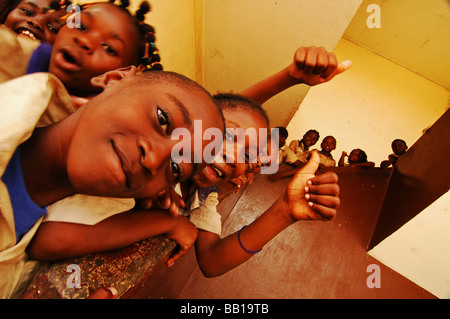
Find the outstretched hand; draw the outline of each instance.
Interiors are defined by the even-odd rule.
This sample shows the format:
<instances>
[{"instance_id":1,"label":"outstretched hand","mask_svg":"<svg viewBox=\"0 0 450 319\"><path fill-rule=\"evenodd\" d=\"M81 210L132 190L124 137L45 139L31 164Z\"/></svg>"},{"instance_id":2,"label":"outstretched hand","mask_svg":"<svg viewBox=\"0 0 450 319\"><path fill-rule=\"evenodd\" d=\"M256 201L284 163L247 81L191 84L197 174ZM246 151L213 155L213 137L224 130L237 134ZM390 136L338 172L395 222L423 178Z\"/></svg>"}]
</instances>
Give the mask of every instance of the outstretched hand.
<instances>
[{"instance_id":1,"label":"outstretched hand","mask_svg":"<svg viewBox=\"0 0 450 319\"><path fill-rule=\"evenodd\" d=\"M188 218L181 216L176 217L176 222L173 229L169 232L165 233L166 237L175 241L178 245L174 252L167 262L167 264L169 267L173 265L173 263L187 253L194 244L197 238L198 230L194 224L190 222Z\"/></svg>"},{"instance_id":2,"label":"outstretched hand","mask_svg":"<svg viewBox=\"0 0 450 319\"><path fill-rule=\"evenodd\" d=\"M294 79L300 83L304 83L308 85L312 86L326 82L348 69L352 66L352 62L350 60L346 60L339 63L334 53L326 51L326 49L322 47L316 47L312 46L310 47L300 47L295 53L293 62L289 68L289 75Z\"/></svg>"},{"instance_id":3,"label":"outstretched hand","mask_svg":"<svg viewBox=\"0 0 450 319\"><path fill-rule=\"evenodd\" d=\"M317 151L312 151L310 159L307 164L300 169L295 175L287 187L286 196L290 214L294 220L320 220L325 221L333 219L336 215L340 202L339 196L338 176L333 172L327 172L321 175L315 176L315 173L319 165L320 159L319 155Z\"/></svg>"}]
</instances>

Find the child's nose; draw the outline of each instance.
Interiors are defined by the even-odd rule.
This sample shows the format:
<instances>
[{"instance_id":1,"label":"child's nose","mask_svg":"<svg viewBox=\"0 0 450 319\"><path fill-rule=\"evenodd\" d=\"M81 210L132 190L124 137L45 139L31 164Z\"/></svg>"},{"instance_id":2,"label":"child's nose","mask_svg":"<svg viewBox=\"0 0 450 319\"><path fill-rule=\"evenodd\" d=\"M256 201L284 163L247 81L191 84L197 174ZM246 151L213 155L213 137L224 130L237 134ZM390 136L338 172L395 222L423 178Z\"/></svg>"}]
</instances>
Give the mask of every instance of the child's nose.
<instances>
[{"instance_id":1,"label":"child's nose","mask_svg":"<svg viewBox=\"0 0 450 319\"><path fill-rule=\"evenodd\" d=\"M171 154L171 148L166 145L170 143L150 143L149 139L141 138L138 140L138 144L141 154L140 161L142 166L153 176L157 175L160 169L164 164L169 162Z\"/></svg>"},{"instance_id":2,"label":"child's nose","mask_svg":"<svg viewBox=\"0 0 450 319\"><path fill-rule=\"evenodd\" d=\"M223 156L223 160L229 165L233 167L235 166L236 162L236 154L238 150L237 149L235 144L233 143L224 143L225 149L226 150L222 151Z\"/></svg>"},{"instance_id":3,"label":"child's nose","mask_svg":"<svg viewBox=\"0 0 450 319\"><path fill-rule=\"evenodd\" d=\"M92 51L92 45L88 37L84 36L78 36L74 38L74 40L75 44L82 48L87 53L91 53Z\"/></svg>"},{"instance_id":4,"label":"child's nose","mask_svg":"<svg viewBox=\"0 0 450 319\"><path fill-rule=\"evenodd\" d=\"M30 26L34 29L40 31L38 32L43 32L43 28L41 23L38 18L33 18L29 20L28 19L27 24Z\"/></svg>"}]
</instances>

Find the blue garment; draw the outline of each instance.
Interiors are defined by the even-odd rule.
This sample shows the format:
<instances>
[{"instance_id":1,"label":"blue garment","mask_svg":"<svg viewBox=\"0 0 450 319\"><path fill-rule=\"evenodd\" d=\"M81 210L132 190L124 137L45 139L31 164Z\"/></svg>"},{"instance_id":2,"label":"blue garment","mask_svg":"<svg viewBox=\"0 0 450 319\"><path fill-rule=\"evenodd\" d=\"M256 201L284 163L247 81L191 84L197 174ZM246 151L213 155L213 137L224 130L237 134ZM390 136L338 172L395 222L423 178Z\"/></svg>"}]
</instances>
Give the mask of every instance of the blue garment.
<instances>
[{"instance_id":1,"label":"blue garment","mask_svg":"<svg viewBox=\"0 0 450 319\"><path fill-rule=\"evenodd\" d=\"M53 47L51 44L45 42L38 46L32 54L27 69L26 73L29 74L39 72L49 72L49 65L52 51Z\"/></svg>"},{"instance_id":2,"label":"blue garment","mask_svg":"<svg viewBox=\"0 0 450 319\"><path fill-rule=\"evenodd\" d=\"M19 242L22 236L29 231L34 224L43 216L45 215L47 211L46 207L42 208L35 204L28 194L23 176L19 148L18 148L9 162L3 175L1 178L8 190L14 214L16 237L17 242Z\"/></svg>"}]
</instances>

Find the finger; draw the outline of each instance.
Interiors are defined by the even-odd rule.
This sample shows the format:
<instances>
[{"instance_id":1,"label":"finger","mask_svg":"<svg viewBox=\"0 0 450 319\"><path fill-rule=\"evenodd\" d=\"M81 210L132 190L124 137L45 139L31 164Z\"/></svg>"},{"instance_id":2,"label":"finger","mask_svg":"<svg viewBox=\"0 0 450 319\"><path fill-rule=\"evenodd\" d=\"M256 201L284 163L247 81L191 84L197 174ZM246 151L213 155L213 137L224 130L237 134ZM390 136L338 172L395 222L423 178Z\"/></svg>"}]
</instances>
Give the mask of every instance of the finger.
<instances>
[{"instance_id":1,"label":"finger","mask_svg":"<svg viewBox=\"0 0 450 319\"><path fill-rule=\"evenodd\" d=\"M313 205L319 205L324 206L330 208L336 209L340 206L340 201L339 197L335 196L323 195L305 194L305 198L308 202L309 203L313 203Z\"/></svg>"},{"instance_id":2,"label":"finger","mask_svg":"<svg viewBox=\"0 0 450 319\"><path fill-rule=\"evenodd\" d=\"M317 59L316 64L313 70L312 71L313 74L316 75L322 74L328 67L329 65L329 61L328 52L322 47L320 47L317 51Z\"/></svg>"},{"instance_id":3,"label":"finger","mask_svg":"<svg viewBox=\"0 0 450 319\"><path fill-rule=\"evenodd\" d=\"M336 217L337 213L337 210L332 208L327 207L319 204L311 203L312 202L308 203L310 207L316 214L318 220L327 221L331 220Z\"/></svg>"},{"instance_id":4,"label":"finger","mask_svg":"<svg viewBox=\"0 0 450 319\"><path fill-rule=\"evenodd\" d=\"M334 75L334 74L338 68L338 61L336 56L334 53L330 53L327 57L328 61L328 64L326 69L321 76L322 78L327 79L332 75Z\"/></svg>"},{"instance_id":5,"label":"finger","mask_svg":"<svg viewBox=\"0 0 450 319\"><path fill-rule=\"evenodd\" d=\"M147 199L140 199L136 200L136 206L140 208L138 209L149 210L152 206L153 200L149 198Z\"/></svg>"},{"instance_id":6,"label":"finger","mask_svg":"<svg viewBox=\"0 0 450 319\"><path fill-rule=\"evenodd\" d=\"M174 216L178 216L179 212L178 208L178 204L177 206L176 203L172 203L170 206L169 210L172 215Z\"/></svg>"},{"instance_id":7,"label":"finger","mask_svg":"<svg viewBox=\"0 0 450 319\"><path fill-rule=\"evenodd\" d=\"M89 99L72 95L70 96L71 100L76 109L80 107L89 101Z\"/></svg>"},{"instance_id":8,"label":"finger","mask_svg":"<svg viewBox=\"0 0 450 319\"><path fill-rule=\"evenodd\" d=\"M334 172L328 171L323 174L316 176L308 180L307 184L310 185L328 184L333 183L338 183L338 175Z\"/></svg>"},{"instance_id":9,"label":"finger","mask_svg":"<svg viewBox=\"0 0 450 319\"><path fill-rule=\"evenodd\" d=\"M191 247L192 246L179 246L179 249L171 256L167 262L167 265L170 267L174 264L176 260L177 260L187 253Z\"/></svg>"},{"instance_id":10,"label":"finger","mask_svg":"<svg viewBox=\"0 0 450 319\"><path fill-rule=\"evenodd\" d=\"M105 287L101 287L101 288L96 289L93 293L88 296L87 299L116 299L117 297L118 292L117 291L114 287L110 287L106 288Z\"/></svg>"},{"instance_id":11,"label":"finger","mask_svg":"<svg viewBox=\"0 0 450 319\"><path fill-rule=\"evenodd\" d=\"M306 48L304 47L300 47L296 52L294 56L294 62L295 64L299 70L303 70L305 65L306 55Z\"/></svg>"},{"instance_id":12,"label":"finger","mask_svg":"<svg viewBox=\"0 0 450 319\"><path fill-rule=\"evenodd\" d=\"M304 72L307 74L313 73L312 72L317 63L317 48L315 47L310 47L308 49L305 61L304 68Z\"/></svg>"},{"instance_id":13,"label":"finger","mask_svg":"<svg viewBox=\"0 0 450 319\"><path fill-rule=\"evenodd\" d=\"M330 184L312 185L305 186L305 193L310 194L319 195L323 195L338 196L340 191L339 185L334 183Z\"/></svg>"},{"instance_id":14,"label":"finger","mask_svg":"<svg viewBox=\"0 0 450 319\"><path fill-rule=\"evenodd\" d=\"M326 77L325 76L321 76L322 83L330 80L336 76L337 75L349 69L352 65L352 61L350 60L346 60L338 64L337 69L336 67L332 73ZM330 70L331 72L331 69Z\"/></svg>"},{"instance_id":15,"label":"finger","mask_svg":"<svg viewBox=\"0 0 450 319\"><path fill-rule=\"evenodd\" d=\"M337 73L335 74L339 74L342 73L352 67L352 61L350 60L346 60L339 63Z\"/></svg>"},{"instance_id":16,"label":"finger","mask_svg":"<svg viewBox=\"0 0 450 319\"><path fill-rule=\"evenodd\" d=\"M311 153L311 157L307 163L301 168L300 168L296 174L314 174L316 171L319 165L320 161L320 157L318 152L316 151L312 151Z\"/></svg>"}]
</instances>

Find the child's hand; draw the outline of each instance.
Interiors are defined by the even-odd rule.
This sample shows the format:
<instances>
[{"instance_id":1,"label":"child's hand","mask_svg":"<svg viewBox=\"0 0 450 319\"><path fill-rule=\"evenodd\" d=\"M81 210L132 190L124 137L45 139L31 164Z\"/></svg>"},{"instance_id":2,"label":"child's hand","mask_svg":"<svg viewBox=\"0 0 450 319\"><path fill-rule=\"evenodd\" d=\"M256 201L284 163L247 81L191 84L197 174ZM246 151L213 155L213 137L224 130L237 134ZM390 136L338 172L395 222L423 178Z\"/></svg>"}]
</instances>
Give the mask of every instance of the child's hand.
<instances>
[{"instance_id":1,"label":"child's hand","mask_svg":"<svg viewBox=\"0 0 450 319\"><path fill-rule=\"evenodd\" d=\"M154 200L154 205L158 205L161 207L159 208L168 209L174 216L178 216L178 210L180 206L184 208L185 207L185 203L180 195L171 187L169 187L169 188L159 194L158 200Z\"/></svg>"},{"instance_id":2,"label":"child's hand","mask_svg":"<svg viewBox=\"0 0 450 319\"><path fill-rule=\"evenodd\" d=\"M316 47L312 46L310 47L300 47L295 53L294 60L289 69L289 75L300 83L304 83L308 85L312 86L326 82L330 80L335 76L345 71L351 67L352 63L350 60L346 60L340 63L339 64L334 53L326 51L326 49L322 47Z\"/></svg>"},{"instance_id":3,"label":"child's hand","mask_svg":"<svg viewBox=\"0 0 450 319\"><path fill-rule=\"evenodd\" d=\"M383 160L380 165L380 167L384 168L388 168L391 164L392 163L388 160Z\"/></svg>"},{"instance_id":4,"label":"child's hand","mask_svg":"<svg viewBox=\"0 0 450 319\"><path fill-rule=\"evenodd\" d=\"M179 194L175 192L175 190L171 187L167 189L162 191L158 195L154 197L148 198L135 199L136 202L135 209L149 210L154 209L168 209L172 215L177 216L179 207L185 207L185 203Z\"/></svg>"},{"instance_id":5,"label":"child's hand","mask_svg":"<svg viewBox=\"0 0 450 319\"><path fill-rule=\"evenodd\" d=\"M336 215L340 202L339 196L338 176L333 172L327 172L318 176L314 175L318 167L320 159L317 151L313 151L309 162L298 171L289 184L287 188L286 195L290 214L293 219L298 220L320 220L325 221L333 219Z\"/></svg>"},{"instance_id":6,"label":"child's hand","mask_svg":"<svg viewBox=\"0 0 450 319\"><path fill-rule=\"evenodd\" d=\"M176 219L175 225L171 231L164 234L169 238L173 240L178 243L178 247L174 253L167 262L168 267L172 266L174 262L187 253L192 246L195 242L198 234L198 230L194 224L190 222L188 218L181 216L177 216Z\"/></svg>"},{"instance_id":7,"label":"child's hand","mask_svg":"<svg viewBox=\"0 0 450 319\"><path fill-rule=\"evenodd\" d=\"M79 108L89 101L89 99L72 95L70 95L72 103L77 110Z\"/></svg>"}]
</instances>

